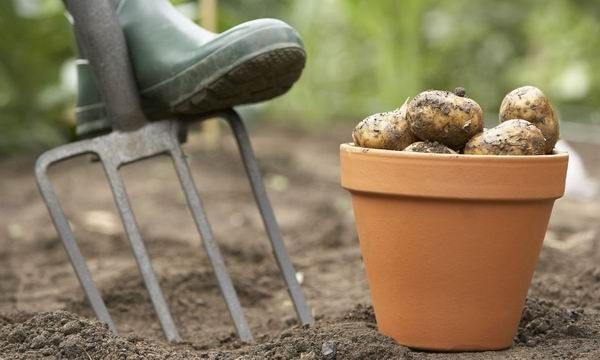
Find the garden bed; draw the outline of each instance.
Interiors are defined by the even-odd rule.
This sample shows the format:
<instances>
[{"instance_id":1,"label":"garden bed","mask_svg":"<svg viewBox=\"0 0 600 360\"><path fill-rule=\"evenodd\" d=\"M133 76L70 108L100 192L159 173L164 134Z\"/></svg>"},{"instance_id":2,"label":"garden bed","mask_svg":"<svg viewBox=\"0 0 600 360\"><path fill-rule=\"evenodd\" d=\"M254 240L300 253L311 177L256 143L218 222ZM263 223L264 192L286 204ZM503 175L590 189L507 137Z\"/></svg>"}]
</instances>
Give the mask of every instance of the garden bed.
<instances>
[{"instance_id":1,"label":"garden bed","mask_svg":"<svg viewBox=\"0 0 600 360\"><path fill-rule=\"evenodd\" d=\"M514 347L502 352L442 354L413 351L395 344L392 340L377 333L355 232L349 196L339 185L338 144L349 138L346 130L329 137L303 136L290 131L268 130L256 132L255 147L285 240L317 320L312 327L299 326L272 255L233 143L225 140L222 153L207 154L190 139L190 160L198 186L256 340L249 346L236 340L230 320L169 162L164 158L127 168L123 171L136 214L162 287L185 342L174 346L165 342L125 239L121 234L110 195L99 165L78 159L52 173L58 192L95 279L122 335L114 338L103 324L95 322L33 181L33 157L0 160L3 177L0 194L0 284L0 359L100 359L104 358L159 359L213 358L218 359L333 359L398 358L421 359L487 359L504 358L527 359L600 359L600 206L597 201L583 202L566 199L557 202ZM574 143L588 163L597 162L598 147ZM594 176L600 175L600 167L591 169Z\"/></svg>"}]
</instances>

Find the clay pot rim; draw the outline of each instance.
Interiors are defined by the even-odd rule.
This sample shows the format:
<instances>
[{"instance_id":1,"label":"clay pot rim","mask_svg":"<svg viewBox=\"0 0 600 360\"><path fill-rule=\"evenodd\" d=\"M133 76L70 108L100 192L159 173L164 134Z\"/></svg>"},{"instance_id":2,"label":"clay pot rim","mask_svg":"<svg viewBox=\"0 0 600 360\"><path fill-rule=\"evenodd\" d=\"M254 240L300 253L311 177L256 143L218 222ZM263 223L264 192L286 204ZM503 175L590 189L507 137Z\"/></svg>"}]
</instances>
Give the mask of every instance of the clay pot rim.
<instances>
[{"instance_id":1,"label":"clay pot rim","mask_svg":"<svg viewBox=\"0 0 600 360\"><path fill-rule=\"evenodd\" d=\"M353 143L342 143L340 146L340 151L355 153L359 153L382 157L392 157L411 158L423 160L425 158L429 158L433 160L452 159L460 159L466 162L478 162L482 160L486 162L492 161L493 162L544 162L564 161L568 156L568 152L559 151L555 149L552 154L538 155L481 155L459 154L450 154L424 153L382 149L368 148L358 146Z\"/></svg>"},{"instance_id":2,"label":"clay pot rim","mask_svg":"<svg viewBox=\"0 0 600 360\"><path fill-rule=\"evenodd\" d=\"M470 200L510 200L529 201L557 199L563 195L565 184L564 179L569 157L568 153L557 153L550 155L526 156L440 154L418 153L357 147L351 144L341 144L340 149L341 173L341 185L347 190L364 192L389 196L400 196Z\"/></svg>"}]
</instances>

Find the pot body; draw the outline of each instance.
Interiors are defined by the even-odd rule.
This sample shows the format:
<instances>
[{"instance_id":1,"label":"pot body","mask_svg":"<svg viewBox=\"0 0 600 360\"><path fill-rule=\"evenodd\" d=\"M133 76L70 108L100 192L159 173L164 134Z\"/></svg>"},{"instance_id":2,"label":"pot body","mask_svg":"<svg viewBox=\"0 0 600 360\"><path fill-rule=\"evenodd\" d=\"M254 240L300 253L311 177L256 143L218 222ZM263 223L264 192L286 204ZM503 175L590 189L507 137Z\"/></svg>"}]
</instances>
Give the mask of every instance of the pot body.
<instances>
[{"instance_id":1,"label":"pot body","mask_svg":"<svg viewBox=\"0 0 600 360\"><path fill-rule=\"evenodd\" d=\"M351 192L360 244L379 330L404 345L416 348L443 351L467 351L501 349L511 347L555 199L563 195L568 158L567 154L536 156L479 156L411 153L360 148L344 144L341 148L342 185Z\"/></svg>"}]
</instances>

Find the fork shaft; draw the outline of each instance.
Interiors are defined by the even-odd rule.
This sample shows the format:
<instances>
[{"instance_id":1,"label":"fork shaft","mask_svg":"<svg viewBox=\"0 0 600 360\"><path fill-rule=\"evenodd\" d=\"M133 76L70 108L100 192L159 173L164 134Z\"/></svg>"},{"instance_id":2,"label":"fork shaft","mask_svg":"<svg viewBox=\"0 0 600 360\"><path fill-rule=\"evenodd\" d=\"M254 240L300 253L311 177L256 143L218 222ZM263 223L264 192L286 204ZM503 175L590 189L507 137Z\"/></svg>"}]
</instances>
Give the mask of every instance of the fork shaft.
<instances>
[{"instance_id":1,"label":"fork shaft","mask_svg":"<svg viewBox=\"0 0 600 360\"><path fill-rule=\"evenodd\" d=\"M243 341L248 342L254 340L244 315L236 292L231 279L226 269L222 255L215 240L209 223L187 162L182 151L179 147L175 147L171 152L175 167L198 230L201 236L204 247L207 253L229 312L239 338Z\"/></svg>"},{"instance_id":2,"label":"fork shaft","mask_svg":"<svg viewBox=\"0 0 600 360\"><path fill-rule=\"evenodd\" d=\"M296 273L285 248L279 227L271 206L250 141L247 131L239 115L233 110L224 114L234 134L253 193L261 214L266 231L268 234L277 263L281 271L296 312L299 319L302 324L312 324L314 321L310 310L296 277Z\"/></svg>"},{"instance_id":3,"label":"fork shaft","mask_svg":"<svg viewBox=\"0 0 600 360\"><path fill-rule=\"evenodd\" d=\"M169 342L180 342L181 338L175 325L169 308L164 298L150 261L150 259L142 239L133 213L128 198L123 182L116 166L113 166L111 161L103 158L104 168L111 187L116 204L135 257L138 266L164 333Z\"/></svg>"},{"instance_id":4,"label":"fork shaft","mask_svg":"<svg viewBox=\"0 0 600 360\"><path fill-rule=\"evenodd\" d=\"M106 105L106 110L115 129L128 131L138 129L147 122L141 108L140 100L128 54L126 41L111 1L105 0L84 1L80 0L63 0L68 10L74 18L74 26L79 43L83 46L84 52L90 63L91 67L99 86L99 90Z\"/></svg>"}]
</instances>

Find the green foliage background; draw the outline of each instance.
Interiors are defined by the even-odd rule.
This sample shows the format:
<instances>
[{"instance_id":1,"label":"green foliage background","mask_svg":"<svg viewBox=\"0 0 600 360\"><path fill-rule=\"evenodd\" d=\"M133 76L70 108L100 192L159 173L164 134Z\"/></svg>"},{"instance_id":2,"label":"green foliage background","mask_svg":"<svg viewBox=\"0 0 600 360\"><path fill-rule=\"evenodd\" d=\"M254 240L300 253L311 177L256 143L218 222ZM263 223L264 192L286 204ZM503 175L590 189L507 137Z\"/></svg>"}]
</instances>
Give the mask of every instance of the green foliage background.
<instances>
[{"instance_id":1,"label":"green foliage background","mask_svg":"<svg viewBox=\"0 0 600 360\"><path fill-rule=\"evenodd\" d=\"M312 127L330 121L355 121L368 114L397 107L408 97L428 88L450 89L461 85L493 118L504 94L513 88L526 84L536 85L544 90L558 107L563 121L600 122L600 51L600 2L593 0L478 0L380 0L220 0L219 5L219 28L224 30L241 22L261 17L281 18L296 27L303 37L309 57L307 67L301 80L287 95L267 104L263 109L270 118L298 126ZM73 56L71 48L72 37L59 0L2 0L0 7L0 153L48 146L68 140L73 134L73 89L64 83L64 74ZM178 0L177 5L190 14L195 15L195 5L192 1Z\"/></svg>"}]
</instances>

